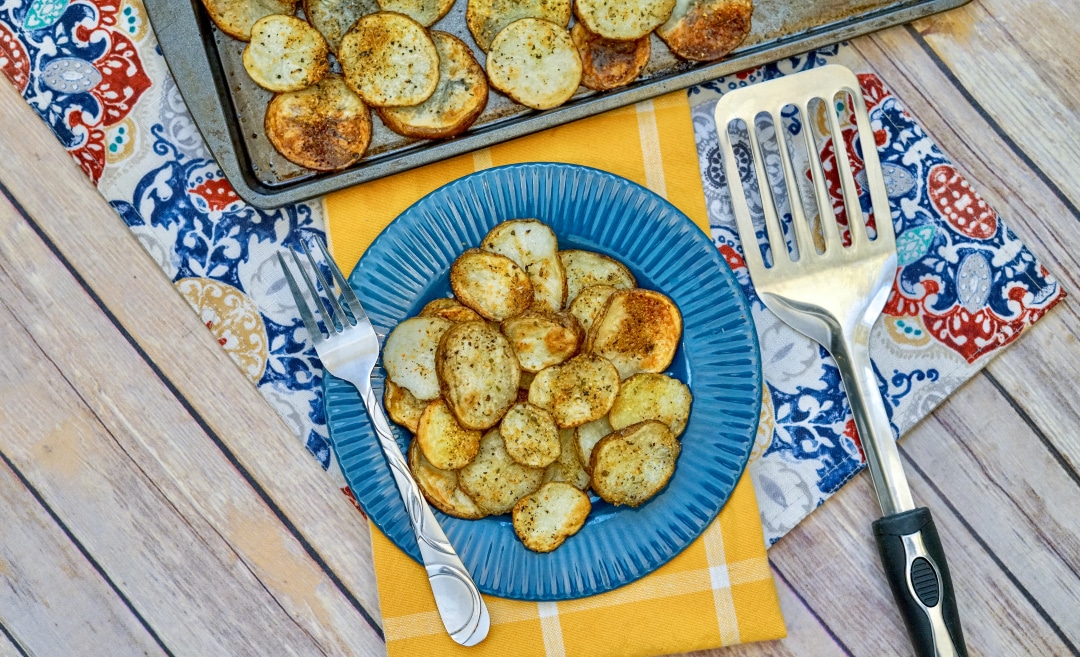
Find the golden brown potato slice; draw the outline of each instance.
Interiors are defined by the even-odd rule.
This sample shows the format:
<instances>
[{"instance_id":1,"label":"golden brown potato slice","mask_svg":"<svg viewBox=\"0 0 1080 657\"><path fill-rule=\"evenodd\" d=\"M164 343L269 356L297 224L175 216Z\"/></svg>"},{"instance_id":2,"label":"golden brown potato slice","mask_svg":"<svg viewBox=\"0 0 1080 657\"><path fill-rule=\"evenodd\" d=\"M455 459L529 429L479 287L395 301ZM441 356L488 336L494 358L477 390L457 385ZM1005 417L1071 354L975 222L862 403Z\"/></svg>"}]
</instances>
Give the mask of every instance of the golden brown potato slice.
<instances>
[{"instance_id":1,"label":"golden brown potato slice","mask_svg":"<svg viewBox=\"0 0 1080 657\"><path fill-rule=\"evenodd\" d=\"M343 37L337 53L347 84L370 105L376 107L415 106L426 100L434 93L439 81L439 57L434 43L424 27L409 17L391 12L381 12L360 17Z\"/></svg>"},{"instance_id":2,"label":"golden brown potato slice","mask_svg":"<svg viewBox=\"0 0 1080 657\"><path fill-rule=\"evenodd\" d=\"M663 422L648 420L614 432L597 443L591 456L592 489L603 499L613 504L636 507L651 498L665 486L672 476L681 447L679 442Z\"/></svg>"},{"instance_id":3,"label":"golden brown potato slice","mask_svg":"<svg viewBox=\"0 0 1080 657\"><path fill-rule=\"evenodd\" d=\"M413 440L408 451L408 459L411 472L425 498L435 507L446 514L465 519L479 519L488 515L458 486L458 475L456 471L436 468L425 458L416 440Z\"/></svg>"},{"instance_id":4,"label":"golden brown potato slice","mask_svg":"<svg viewBox=\"0 0 1080 657\"><path fill-rule=\"evenodd\" d=\"M408 16L425 27L429 27L443 17L453 6L455 0L377 0L383 12L396 12Z\"/></svg>"},{"instance_id":5,"label":"golden brown potato slice","mask_svg":"<svg viewBox=\"0 0 1080 657\"><path fill-rule=\"evenodd\" d=\"M575 318L569 315L529 310L521 314L506 320L502 324L502 332L508 337L523 370L534 373L565 361L577 352L584 339L584 332Z\"/></svg>"},{"instance_id":6,"label":"golden brown potato slice","mask_svg":"<svg viewBox=\"0 0 1080 657\"><path fill-rule=\"evenodd\" d=\"M403 320L387 337L382 350L383 365L390 379L395 383L407 389L419 400L433 400L440 396L440 384L436 370L436 351L444 334L454 325L451 321L436 317L417 317Z\"/></svg>"},{"instance_id":7,"label":"golden brown potato slice","mask_svg":"<svg viewBox=\"0 0 1080 657\"><path fill-rule=\"evenodd\" d=\"M515 533L526 547L537 552L550 552L557 548L569 537L577 533L584 524L591 509L591 503L587 495L570 484L559 482L545 483L539 490L520 499L513 508L512 516Z\"/></svg>"},{"instance_id":8,"label":"golden brown potato slice","mask_svg":"<svg viewBox=\"0 0 1080 657\"><path fill-rule=\"evenodd\" d=\"M466 22L478 46L486 52L497 34L510 23L523 18L535 18L544 19L564 27L568 25L571 15L571 0L469 0L466 13Z\"/></svg>"},{"instance_id":9,"label":"golden brown potato slice","mask_svg":"<svg viewBox=\"0 0 1080 657\"><path fill-rule=\"evenodd\" d=\"M515 462L534 468L543 468L554 462L560 456L561 446L559 432L554 419L548 411L526 402L516 404L510 408L500 422L499 430L505 442L506 451Z\"/></svg>"},{"instance_id":10,"label":"golden brown potato slice","mask_svg":"<svg viewBox=\"0 0 1080 657\"><path fill-rule=\"evenodd\" d=\"M360 17L379 11L379 6L376 0L303 0L304 13L308 20L325 38L331 51L336 54L342 37L348 30Z\"/></svg>"},{"instance_id":11,"label":"golden brown potato slice","mask_svg":"<svg viewBox=\"0 0 1080 657\"><path fill-rule=\"evenodd\" d=\"M588 331L596 319L600 317L605 309L610 298L616 290L611 285L591 285L582 289L570 305L569 313L577 319L583 330Z\"/></svg>"},{"instance_id":12,"label":"golden brown potato slice","mask_svg":"<svg viewBox=\"0 0 1080 657\"><path fill-rule=\"evenodd\" d=\"M496 328L482 321L456 323L446 332L438 347L435 363L443 397L461 424L468 429L483 430L496 425L517 398L520 376L520 368L509 342Z\"/></svg>"},{"instance_id":13,"label":"golden brown potato slice","mask_svg":"<svg viewBox=\"0 0 1080 657\"><path fill-rule=\"evenodd\" d=\"M713 61L724 57L741 43L750 32L753 9L753 0L677 0L675 8L668 20L655 30L657 34L676 55L692 61Z\"/></svg>"},{"instance_id":14,"label":"golden brown potato slice","mask_svg":"<svg viewBox=\"0 0 1080 657\"><path fill-rule=\"evenodd\" d=\"M441 469L454 470L460 469L471 461L479 449L481 431L463 428L442 399L437 399L429 404L420 417L416 434L416 439L426 458L436 467Z\"/></svg>"},{"instance_id":15,"label":"golden brown potato slice","mask_svg":"<svg viewBox=\"0 0 1080 657\"><path fill-rule=\"evenodd\" d=\"M560 454L557 460L549 465L544 472L543 482L566 482L581 490L588 489L590 479L589 474L585 470L577 454L575 434L578 429L568 428L559 430L560 444Z\"/></svg>"},{"instance_id":16,"label":"golden brown potato slice","mask_svg":"<svg viewBox=\"0 0 1080 657\"><path fill-rule=\"evenodd\" d=\"M405 427L411 432L416 433L421 414L432 402L419 400L406 389L396 384L388 378L385 381L384 406L388 414L393 421Z\"/></svg>"},{"instance_id":17,"label":"golden brown potato slice","mask_svg":"<svg viewBox=\"0 0 1080 657\"><path fill-rule=\"evenodd\" d=\"M581 58L583 67L582 85L593 90L602 91L625 86L637 78L648 63L651 52L650 39L648 35L635 40L628 41L608 39L589 31L584 24L579 22L572 27L571 36Z\"/></svg>"},{"instance_id":18,"label":"golden brown potato slice","mask_svg":"<svg viewBox=\"0 0 1080 657\"><path fill-rule=\"evenodd\" d=\"M591 354L581 354L554 368L558 372L550 385L551 411L559 427L576 427L604 416L610 409L619 390L619 375L615 367L604 358ZM539 374L532 385L536 386L540 378ZM530 388L530 401L532 401L532 388Z\"/></svg>"},{"instance_id":19,"label":"golden brown potato slice","mask_svg":"<svg viewBox=\"0 0 1080 657\"><path fill-rule=\"evenodd\" d=\"M230 36L242 41L250 41L252 27L258 20L271 15L294 15L296 10L297 0L203 0L204 5L213 21L218 28Z\"/></svg>"},{"instance_id":20,"label":"golden brown potato slice","mask_svg":"<svg viewBox=\"0 0 1080 657\"><path fill-rule=\"evenodd\" d=\"M653 30L669 19L676 4L676 0L621 0L615 3L611 0L576 0L575 5L575 12L579 20L592 32L609 39L622 40L635 40L647 36Z\"/></svg>"},{"instance_id":21,"label":"golden brown potato slice","mask_svg":"<svg viewBox=\"0 0 1080 657\"><path fill-rule=\"evenodd\" d=\"M579 87L582 73L581 61L568 32L564 27L543 19L525 18L512 22L497 34L488 52L486 67L491 84L520 104L539 110L551 109L569 100Z\"/></svg>"},{"instance_id":22,"label":"golden brown potato slice","mask_svg":"<svg viewBox=\"0 0 1080 657\"><path fill-rule=\"evenodd\" d=\"M383 121L391 130L408 137L433 139L452 137L466 130L481 114L486 106L488 95L488 85L484 70L476 60L468 46L454 35L432 30L431 35L439 55L439 81L435 91L428 99L417 105L408 107L380 108L378 112Z\"/></svg>"},{"instance_id":23,"label":"golden brown potato slice","mask_svg":"<svg viewBox=\"0 0 1080 657\"><path fill-rule=\"evenodd\" d=\"M328 171L347 168L361 159L371 140L372 128L370 111L360 98L348 88L340 76L331 74L312 86L301 90L276 95L269 103L265 114L264 127L267 138L276 150L293 163L315 170Z\"/></svg>"},{"instance_id":24,"label":"golden brown potato slice","mask_svg":"<svg viewBox=\"0 0 1080 657\"><path fill-rule=\"evenodd\" d=\"M535 374L528 390L528 401L533 404L552 412L554 406L554 385L559 373L559 366L552 366L541 371Z\"/></svg>"},{"instance_id":25,"label":"golden brown potato slice","mask_svg":"<svg viewBox=\"0 0 1080 657\"><path fill-rule=\"evenodd\" d=\"M595 322L588 334L586 350L611 361L624 379L640 372L663 372L671 363L682 335L682 319L678 308L670 298L658 292L636 288L631 290L621 290L613 294L602 317Z\"/></svg>"},{"instance_id":26,"label":"golden brown potato slice","mask_svg":"<svg viewBox=\"0 0 1080 657\"><path fill-rule=\"evenodd\" d=\"M613 429L618 430L645 420L657 420L666 424L675 436L679 436L684 431L689 415L692 398L689 388L682 382L665 374L655 373L638 373L623 382L609 415L610 422Z\"/></svg>"},{"instance_id":27,"label":"golden brown potato slice","mask_svg":"<svg viewBox=\"0 0 1080 657\"><path fill-rule=\"evenodd\" d=\"M598 442L614 431L607 416L598 419L580 426L574 429L575 451L584 469L589 473L591 466L591 457L593 449Z\"/></svg>"},{"instance_id":28,"label":"golden brown potato slice","mask_svg":"<svg viewBox=\"0 0 1080 657\"><path fill-rule=\"evenodd\" d=\"M481 248L508 257L526 271L533 286L535 298L534 305L540 309L555 312L563 309L566 295L566 278L558 253L558 244L556 236L550 227L534 219L518 219L503 222L493 228L481 242Z\"/></svg>"},{"instance_id":29,"label":"golden brown potato slice","mask_svg":"<svg viewBox=\"0 0 1080 657\"><path fill-rule=\"evenodd\" d=\"M447 298L440 298L432 301L425 305L418 316L423 317L441 317L455 323L467 321L477 321L483 319L474 311L464 306L455 299Z\"/></svg>"},{"instance_id":30,"label":"golden brown potato slice","mask_svg":"<svg viewBox=\"0 0 1080 657\"><path fill-rule=\"evenodd\" d=\"M622 263L598 253L580 250L560 251L560 258L567 276L567 303L571 304L584 288L595 285L606 285L619 289L628 289L636 287L636 280L629 270Z\"/></svg>"},{"instance_id":31,"label":"golden brown potato slice","mask_svg":"<svg viewBox=\"0 0 1080 657\"><path fill-rule=\"evenodd\" d=\"M243 65L249 76L260 86L274 92L289 92L306 88L322 79L329 72L328 46L321 34L307 22L293 16L271 15L258 20L251 28L251 39L242 54Z\"/></svg>"},{"instance_id":32,"label":"golden brown potato slice","mask_svg":"<svg viewBox=\"0 0 1080 657\"><path fill-rule=\"evenodd\" d=\"M469 249L456 259L450 269L450 283L459 301L487 319L500 322L524 311L531 305L534 296L532 286L525 271L507 257L479 249Z\"/></svg>"},{"instance_id":33,"label":"golden brown potato slice","mask_svg":"<svg viewBox=\"0 0 1080 657\"><path fill-rule=\"evenodd\" d=\"M477 506L492 515L504 514L510 511L518 500L538 489L542 481L544 470L521 465L515 462L506 451L504 441L497 428L493 429L483 435L479 452L474 460L458 472L458 485L476 502Z\"/></svg>"}]
</instances>

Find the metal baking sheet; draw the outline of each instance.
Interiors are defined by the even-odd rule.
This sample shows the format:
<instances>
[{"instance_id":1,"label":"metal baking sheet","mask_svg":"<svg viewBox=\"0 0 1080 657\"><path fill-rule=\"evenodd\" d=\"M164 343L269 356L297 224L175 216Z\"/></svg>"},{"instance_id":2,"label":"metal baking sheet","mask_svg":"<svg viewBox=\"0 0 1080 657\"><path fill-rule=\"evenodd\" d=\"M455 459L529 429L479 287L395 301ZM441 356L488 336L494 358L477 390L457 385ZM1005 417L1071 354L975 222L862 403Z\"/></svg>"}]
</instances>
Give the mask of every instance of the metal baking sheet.
<instances>
[{"instance_id":1,"label":"metal baking sheet","mask_svg":"<svg viewBox=\"0 0 1080 657\"><path fill-rule=\"evenodd\" d=\"M752 32L738 49L720 63L696 64L677 59L654 34L650 62L638 81L621 89L600 93L582 89L562 107L542 112L524 108L492 88L486 110L468 132L454 139L437 141L409 139L388 131L375 116L372 143L363 160L344 171L319 174L290 163L275 151L263 134L263 116L271 94L254 84L243 69L241 55L244 45L214 28L199 0L144 0L162 51L195 122L236 193L253 206L267 208L308 199L646 99L818 47L902 23L964 4L970 0L755 0ZM431 28L456 34L473 47L479 62L484 64L484 53L475 47L464 21L467 0L458 0L450 13Z\"/></svg>"}]
</instances>

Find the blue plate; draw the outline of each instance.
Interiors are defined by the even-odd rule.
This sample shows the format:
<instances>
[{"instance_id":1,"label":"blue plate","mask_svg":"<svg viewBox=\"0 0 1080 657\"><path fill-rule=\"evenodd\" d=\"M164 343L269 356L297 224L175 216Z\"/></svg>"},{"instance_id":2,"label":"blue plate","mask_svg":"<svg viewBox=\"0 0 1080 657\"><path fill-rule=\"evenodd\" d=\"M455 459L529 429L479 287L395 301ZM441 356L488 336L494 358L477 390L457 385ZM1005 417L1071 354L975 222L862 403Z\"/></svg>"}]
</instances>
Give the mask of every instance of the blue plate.
<instances>
[{"instance_id":1,"label":"blue plate","mask_svg":"<svg viewBox=\"0 0 1080 657\"><path fill-rule=\"evenodd\" d=\"M667 562L699 536L725 504L748 461L758 422L762 384L759 350L749 308L734 278L709 238L673 205L631 181L594 169L555 163L531 163L484 170L452 182L421 199L389 225L365 253L349 278L380 337L432 299L451 295L447 274L454 259L465 249L478 246L486 233L503 219L538 218L553 227L562 249L581 248L606 254L628 265L642 287L656 289L672 297L683 313L684 334L670 371L692 388L693 404L676 470L667 488L639 508L615 507L597 499L585 527L552 553L540 554L527 550L514 535L509 515L467 521L434 512L482 592L507 598L548 601L599 594L636 580ZM356 497L373 522L402 550L419 561L419 553L401 500L355 387L328 374L324 381L327 419L338 462ZM381 400L384 372L377 367L372 382ZM411 436L396 426L398 444L405 453Z\"/></svg>"}]
</instances>

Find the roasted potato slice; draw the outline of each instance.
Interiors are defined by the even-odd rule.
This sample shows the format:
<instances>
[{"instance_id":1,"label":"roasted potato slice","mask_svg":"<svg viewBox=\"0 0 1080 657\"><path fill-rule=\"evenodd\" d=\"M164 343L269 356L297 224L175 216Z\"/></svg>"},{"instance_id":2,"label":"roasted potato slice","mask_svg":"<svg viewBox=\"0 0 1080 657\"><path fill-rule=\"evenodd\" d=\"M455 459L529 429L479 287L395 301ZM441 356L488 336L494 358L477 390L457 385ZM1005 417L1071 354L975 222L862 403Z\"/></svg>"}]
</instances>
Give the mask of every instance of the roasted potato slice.
<instances>
[{"instance_id":1,"label":"roasted potato slice","mask_svg":"<svg viewBox=\"0 0 1080 657\"><path fill-rule=\"evenodd\" d=\"M579 20L592 32L609 39L622 40L635 40L646 36L670 17L677 0L622 0L615 2L608 0L576 0L575 5L575 12Z\"/></svg>"},{"instance_id":2,"label":"roasted potato slice","mask_svg":"<svg viewBox=\"0 0 1080 657\"><path fill-rule=\"evenodd\" d=\"M624 379L640 372L662 372L671 364L682 334L682 319L679 310L672 300L659 292L635 288L631 290L621 290L613 294L602 317L595 322L588 334L586 350L609 360L618 369L620 377Z\"/></svg>"},{"instance_id":3,"label":"roasted potato slice","mask_svg":"<svg viewBox=\"0 0 1080 657\"><path fill-rule=\"evenodd\" d=\"M265 114L264 127L267 138L276 150L293 163L315 170L328 171L347 168L361 159L371 140L372 126L370 111L360 98L348 87L340 76L331 74L312 86L301 90L276 95L269 103Z\"/></svg>"},{"instance_id":4,"label":"roasted potato slice","mask_svg":"<svg viewBox=\"0 0 1080 657\"><path fill-rule=\"evenodd\" d=\"M609 39L589 31L584 24L579 22L574 25L571 31L571 36L581 58L583 67L582 85L593 90L602 91L625 86L636 79L648 63L651 52L650 39L648 35L635 40L626 41Z\"/></svg>"},{"instance_id":5,"label":"roasted potato slice","mask_svg":"<svg viewBox=\"0 0 1080 657\"><path fill-rule=\"evenodd\" d=\"M484 70L476 60L468 46L454 35L432 30L431 35L439 55L439 81L435 91L428 99L417 105L408 107L380 108L378 112L384 123L393 131L408 137L433 139L452 137L466 130L480 115L486 106L488 95L488 84Z\"/></svg>"},{"instance_id":6,"label":"roasted potato slice","mask_svg":"<svg viewBox=\"0 0 1080 657\"><path fill-rule=\"evenodd\" d=\"M418 315L421 317L440 317L456 323L467 321L473 321L482 320L481 316L471 309L467 308L455 299L449 298L440 298L432 301L425 305Z\"/></svg>"},{"instance_id":7,"label":"roasted potato slice","mask_svg":"<svg viewBox=\"0 0 1080 657\"><path fill-rule=\"evenodd\" d=\"M456 259L450 269L450 283L459 301L489 320L501 321L525 311L533 301L533 288L525 271L507 257L479 249L469 249Z\"/></svg>"},{"instance_id":8,"label":"roasted potato slice","mask_svg":"<svg viewBox=\"0 0 1080 657\"><path fill-rule=\"evenodd\" d=\"M325 38L331 51L336 54L342 37L360 17L379 11L379 6L376 0L303 0L304 13L308 20Z\"/></svg>"},{"instance_id":9,"label":"roasted potato slice","mask_svg":"<svg viewBox=\"0 0 1080 657\"><path fill-rule=\"evenodd\" d=\"M591 503L587 495L572 485L560 482L545 483L539 490L520 499L513 508L512 515L514 531L525 546L531 550L542 553L552 551L557 548L569 537L577 533L583 526L591 509Z\"/></svg>"},{"instance_id":10,"label":"roasted potato slice","mask_svg":"<svg viewBox=\"0 0 1080 657\"><path fill-rule=\"evenodd\" d=\"M307 22L293 16L271 15L257 20L251 29L251 39L243 52L242 59L245 69L254 82L265 89L276 92L298 91L314 84L323 78L329 71L328 46L321 34Z\"/></svg>"},{"instance_id":11,"label":"roasted potato slice","mask_svg":"<svg viewBox=\"0 0 1080 657\"><path fill-rule=\"evenodd\" d=\"M606 285L619 289L628 289L636 287L636 281L633 275L622 263L598 253L581 250L560 251L559 256L567 276L567 304L571 304L584 288L595 285Z\"/></svg>"},{"instance_id":12,"label":"roasted potato slice","mask_svg":"<svg viewBox=\"0 0 1080 657\"><path fill-rule=\"evenodd\" d=\"M474 460L458 472L458 484L481 509L492 515L504 514L510 511L518 500L538 489L542 481L544 470L521 465L515 462L506 451L504 441L498 429L492 429L483 435L479 452Z\"/></svg>"},{"instance_id":13,"label":"roasted potato slice","mask_svg":"<svg viewBox=\"0 0 1080 657\"><path fill-rule=\"evenodd\" d=\"M395 383L407 389L419 400L433 400L440 396L440 383L436 370L436 351L443 336L454 324L448 320L436 317L417 317L405 320L392 330L385 341L382 352L383 365L390 379Z\"/></svg>"},{"instance_id":14,"label":"roasted potato slice","mask_svg":"<svg viewBox=\"0 0 1080 657\"><path fill-rule=\"evenodd\" d=\"M624 428L609 435L596 444L591 457L592 489L603 499L613 504L637 507L652 497L664 487L672 476L681 447L679 442L664 423L653 420L648 420Z\"/></svg>"},{"instance_id":15,"label":"roasted potato slice","mask_svg":"<svg viewBox=\"0 0 1080 657\"><path fill-rule=\"evenodd\" d=\"M438 469L426 459L415 438L408 449L408 460L410 469L417 484L425 498L436 508L449 515L465 519L479 519L487 515L458 485L458 471Z\"/></svg>"},{"instance_id":16,"label":"roasted potato slice","mask_svg":"<svg viewBox=\"0 0 1080 657\"><path fill-rule=\"evenodd\" d=\"M574 430L575 451L584 469L590 473L592 451L598 442L614 431L607 416L598 419L580 426Z\"/></svg>"},{"instance_id":17,"label":"roasted potato slice","mask_svg":"<svg viewBox=\"0 0 1080 657\"><path fill-rule=\"evenodd\" d=\"M568 25L572 13L571 0L469 0L466 13L466 21L477 45L484 51L488 51L492 42L497 34L510 23L523 18L535 18L544 19L564 27Z\"/></svg>"},{"instance_id":18,"label":"roasted potato slice","mask_svg":"<svg viewBox=\"0 0 1080 657\"><path fill-rule=\"evenodd\" d=\"M543 482L566 482L581 490L588 489L590 478L588 473L584 468L577 454L575 435L577 429L567 428L559 430L560 444L560 453L558 459L547 467L544 473Z\"/></svg>"},{"instance_id":19,"label":"roasted potato slice","mask_svg":"<svg viewBox=\"0 0 1080 657\"><path fill-rule=\"evenodd\" d=\"M656 33L677 56L693 61L713 61L724 57L741 43L750 32L753 9L753 0L677 0L676 5L669 19L656 29Z\"/></svg>"},{"instance_id":20,"label":"roasted potato slice","mask_svg":"<svg viewBox=\"0 0 1080 657\"><path fill-rule=\"evenodd\" d=\"M406 389L396 384L388 378L385 380L384 401L384 406L388 414L393 421L405 427L414 434L417 432L418 423L423 412L432 402L419 400Z\"/></svg>"},{"instance_id":21,"label":"roasted potato slice","mask_svg":"<svg viewBox=\"0 0 1080 657\"><path fill-rule=\"evenodd\" d=\"M434 93L439 81L439 56L433 41L423 26L407 16L391 12L380 12L361 17L343 37L337 53L347 84L370 105L376 107L412 106L424 102Z\"/></svg>"},{"instance_id":22,"label":"roasted potato slice","mask_svg":"<svg viewBox=\"0 0 1080 657\"><path fill-rule=\"evenodd\" d=\"M569 311L572 316L577 319L583 330L588 331L596 319L600 317L606 308L608 302L616 290L611 285L591 285L582 289L570 305Z\"/></svg>"},{"instance_id":23,"label":"roasted potato slice","mask_svg":"<svg viewBox=\"0 0 1080 657\"><path fill-rule=\"evenodd\" d=\"M689 388L682 382L672 377L658 373L640 373L632 376L623 382L609 415L611 426L615 431L645 420L657 420L665 423L676 437L684 431L689 415L692 398Z\"/></svg>"},{"instance_id":24,"label":"roasted potato slice","mask_svg":"<svg viewBox=\"0 0 1080 657\"><path fill-rule=\"evenodd\" d=\"M534 219L518 219L503 222L493 228L480 243L482 249L506 256L526 271L533 286L535 299L534 306L553 312L561 310L564 306L566 294L566 278L558 253L558 244L556 236L550 227Z\"/></svg>"},{"instance_id":25,"label":"roasted potato slice","mask_svg":"<svg viewBox=\"0 0 1080 657\"><path fill-rule=\"evenodd\" d=\"M581 60L566 28L543 19L525 18L512 22L497 34L487 54L486 70L492 85L522 105L539 110L551 109L565 103L579 88L582 72Z\"/></svg>"},{"instance_id":26,"label":"roasted potato slice","mask_svg":"<svg viewBox=\"0 0 1080 657\"><path fill-rule=\"evenodd\" d=\"M561 450L559 431L551 414L542 408L525 402L516 404L510 408L500 422L499 430L505 442L506 451L515 462L534 468L545 468L559 457Z\"/></svg>"},{"instance_id":27,"label":"roasted potato slice","mask_svg":"<svg viewBox=\"0 0 1080 657\"><path fill-rule=\"evenodd\" d=\"M430 26L447 14L454 4L454 0L378 0L378 3L383 11L400 13L409 17L426 27Z\"/></svg>"},{"instance_id":28,"label":"roasted potato slice","mask_svg":"<svg viewBox=\"0 0 1080 657\"><path fill-rule=\"evenodd\" d=\"M218 28L233 38L243 41L250 41L252 27L258 20L271 15L293 15L296 11L297 0L203 0L204 5L213 21Z\"/></svg>"},{"instance_id":29,"label":"roasted potato slice","mask_svg":"<svg viewBox=\"0 0 1080 657\"><path fill-rule=\"evenodd\" d=\"M479 449L481 431L463 428L442 399L437 399L429 404L420 417L416 434L416 439L426 458L436 467L441 469L454 470L460 469L471 461Z\"/></svg>"},{"instance_id":30,"label":"roasted potato slice","mask_svg":"<svg viewBox=\"0 0 1080 657\"><path fill-rule=\"evenodd\" d=\"M541 371L533 376L533 379L528 388L528 401L550 412L554 406L554 385L559 373L559 366L552 366Z\"/></svg>"},{"instance_id":31,"label":"roasted potato slice","mask_svg":"<svg viewBox=\"0 0 1080 657\"><path fill-rule=\"evenodd\" d=\"M472 321L453 324L440 341L435 358L435 365L443 397L462 426L469 429L482 430L495 426L517 398L520 376L520 368L509 342L496 328L482 321Z\"/></svg>"},{"instance_id":32,"label":"roasted potato slice","mask_svg":"<svg viewBox=\"0 0 1080 657\"><path fill-rule=\"evenodd\" d=\"M560 365L548 369L555 370L554 377L545 370L537 375L530 389L530 402L550 410L560 428L575 427L597 419L608 413L619 389L619 375L614 366L604 358L591 354L581 354ZM537 400L547 402L547 406ZM534 388L537 392L534 400Z\"/></svg>"},{"instance_id":33,"label":"roasted potato slice","mask_svg":"<svg viewBox=\"0 0 1080 657\"><path fill-rule=\"evenodd\" d=\"M535 373L565 361L577 352L584 339L584 332L575 318L569 315L534 311L530 310L504 321L501 326L502 332L507 336L524 371Z\"/></svg>"}]
</instances>

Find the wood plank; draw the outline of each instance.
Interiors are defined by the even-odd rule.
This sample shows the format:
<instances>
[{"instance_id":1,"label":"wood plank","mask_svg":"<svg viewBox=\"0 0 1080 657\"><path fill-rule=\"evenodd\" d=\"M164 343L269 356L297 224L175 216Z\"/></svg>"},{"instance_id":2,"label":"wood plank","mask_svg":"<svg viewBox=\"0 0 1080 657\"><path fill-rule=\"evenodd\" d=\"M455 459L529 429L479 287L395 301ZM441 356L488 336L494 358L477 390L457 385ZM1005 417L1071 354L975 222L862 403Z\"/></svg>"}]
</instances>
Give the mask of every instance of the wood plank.
<instances>
[{"instance_id":1,"label":"wood plank","mask_svg":"<svg viewBox=\"0 0 1080 657\"><path fill-rule=\"evenodd\" d=\"M104 580L8 467L0 461L0 527L4 527L0 550L0 619L5 631L18 641L26 652L43 655L54 654L95 656L150 655L166 654L116 593ZM0 655L16 653L15 645L0 635Z\"/></svg>"},{"instance_id":2,"label":"wood plank","mask_svg":"<svg viewBox=\"0 0 1080 657\"><path fill-rule=\"evenodd\" d=\"M130 232L59 145L53 135L6 81L0 81L0 116L5 116L5 130L19 135L17 150L0 144L0 182L6 185L133 339L220 441L221 446L252 479L257 490L283 519L309 553L326 565L336 584L378 621L378 600L371 557L368 526L287 427L278 414L231 361ZM149 299L154 312L146 312Z\"/></svg>"},{"instance_id":3,"label":"wood plank","mask_svg":"<svg viewBox=\"0 0 1080 657\"><path fill-rule=\"evenodd\" d=\"M7 339L0 375L3 450L169 646L191 648L199 654L381 654L385 647L352 605L223 456L174 397L21 218L5 203L0 208L0 324Z\"/></svg>"},{"instance_id":4,"label":"wood plank","mask_svg":"<svg viewBox=\"0 0 1080 657\"><path fill-rule=\"evenodd\" d=\"M6 627L0 627L0 657L27 657L27 653L20 646L13 643L13 638L5 633Z\"/></svg>"}]
</instances>

